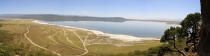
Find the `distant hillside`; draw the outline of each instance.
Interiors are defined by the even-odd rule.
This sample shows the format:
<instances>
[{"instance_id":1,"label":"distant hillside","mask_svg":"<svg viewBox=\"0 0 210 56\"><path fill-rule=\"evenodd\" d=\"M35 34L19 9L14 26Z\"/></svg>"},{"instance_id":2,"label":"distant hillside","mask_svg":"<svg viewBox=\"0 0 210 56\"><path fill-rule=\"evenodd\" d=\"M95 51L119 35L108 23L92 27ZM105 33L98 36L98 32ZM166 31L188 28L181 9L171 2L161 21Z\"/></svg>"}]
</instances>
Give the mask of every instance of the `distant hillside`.
<instances>
[{"instance_id":1,"label":"distant hillside","mask_svg":"<svg viewBox=\"0 0 210 56\"><path fill-rule=\"evenodd\" d=\"M2 14L1 16L0 14L0 18L14 18L29 19L35 19L39 20L52 21L103 21L118 22L123 22L127 20L129 20L124 18L118 17L97 17L83 16L79 16L67 15L63 15L49 14Z\"/></svg>"}]
</instances>

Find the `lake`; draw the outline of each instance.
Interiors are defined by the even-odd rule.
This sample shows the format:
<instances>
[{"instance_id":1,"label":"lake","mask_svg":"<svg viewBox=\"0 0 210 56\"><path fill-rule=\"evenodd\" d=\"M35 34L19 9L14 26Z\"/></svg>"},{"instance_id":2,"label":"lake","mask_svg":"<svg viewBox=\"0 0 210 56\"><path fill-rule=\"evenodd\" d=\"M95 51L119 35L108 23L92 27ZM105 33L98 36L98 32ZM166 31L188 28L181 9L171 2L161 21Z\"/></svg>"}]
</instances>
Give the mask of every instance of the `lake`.
<instances>
[{"instance_id":1,"label":"lake","mask_svg":"<svg viewBox=\"0 0 210 56\"><path fill-rule=\"evenodd\" d=\"M142 21L134 21L118 22L111 22L95 21L43 21L50 24L55 24L69 26L84 28L88 29L101 31L107 33L118 34L122 34L134 36L139 37L161 37L163 34L165 30L166 29L170 27L171 26L178 26L180 25L172 24L167 24L162 22L158 22Z\"/></svg>"}]
</instances>

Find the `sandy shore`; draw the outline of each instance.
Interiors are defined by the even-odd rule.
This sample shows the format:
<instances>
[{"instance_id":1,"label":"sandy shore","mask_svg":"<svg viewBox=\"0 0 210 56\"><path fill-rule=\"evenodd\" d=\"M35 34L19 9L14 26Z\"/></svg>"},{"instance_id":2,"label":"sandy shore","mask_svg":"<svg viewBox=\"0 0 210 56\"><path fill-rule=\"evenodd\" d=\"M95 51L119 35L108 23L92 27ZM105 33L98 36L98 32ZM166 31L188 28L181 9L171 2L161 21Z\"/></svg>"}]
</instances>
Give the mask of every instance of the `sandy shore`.
<instances>
[{"instance_id":1,"label":"sandy shore","mask_svg":"<svg viewBox=\"0 0 210 56\"><path fill-rule=\"evenodd\" d=\"M126 35L120 34L115 34L105 33L101 31L93 30L82 28L74 27L61 25L56 25L58 26L69 28L73 28L87 31L90 31L98 35L102 35L109 36L111 38L124 41L126 42L135 41L149 40L160 40L158 38L152 37L138 37ZM38 21L40 20L36 20L32 21L32 22L40 24L54 25L55 25L57 24L50 24L43 22Z\"/></svg>"}]
</instances>

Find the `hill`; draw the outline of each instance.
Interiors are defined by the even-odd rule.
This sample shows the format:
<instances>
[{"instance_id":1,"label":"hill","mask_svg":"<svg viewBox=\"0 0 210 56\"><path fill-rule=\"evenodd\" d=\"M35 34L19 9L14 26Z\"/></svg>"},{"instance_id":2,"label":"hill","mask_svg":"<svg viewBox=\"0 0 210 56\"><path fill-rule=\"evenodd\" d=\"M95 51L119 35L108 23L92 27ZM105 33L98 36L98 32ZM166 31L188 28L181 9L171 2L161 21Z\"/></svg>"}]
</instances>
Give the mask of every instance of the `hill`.
<instances>
[{"instance_id":1,"label":"hill","mask_svg":"<svg viewBox=\"0 0 210 56\"><path fill-rule=\"evenodd\" d=\"M68 15L63 15L49 14L2 14L1 16L0 14L0 18L13 18L28 19L34 19L38 20L53 21L102 21L117 22L123 22L127 20L129 20L124 18L118 17L97 17L83 16Z\"/></svg>"}]
</instances>

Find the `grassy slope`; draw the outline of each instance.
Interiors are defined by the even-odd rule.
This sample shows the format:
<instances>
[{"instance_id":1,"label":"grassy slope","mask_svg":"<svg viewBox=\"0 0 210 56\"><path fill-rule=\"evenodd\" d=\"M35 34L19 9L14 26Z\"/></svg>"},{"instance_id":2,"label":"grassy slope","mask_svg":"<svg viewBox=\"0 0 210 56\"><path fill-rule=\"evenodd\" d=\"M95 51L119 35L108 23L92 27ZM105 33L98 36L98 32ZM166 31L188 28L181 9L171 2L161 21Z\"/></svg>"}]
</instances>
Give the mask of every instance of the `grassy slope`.
<instances>
[{"instance_id":1,"label":"grassy slope","mask_svg":"<svg viewBox=\"0 0 210 56\"><path fill-rule=\"evenodd\" d=\"M90 49L88 50L92 52L89 53L89 55L98 55L103 54L103 55L118 54L127 54L129 52L136 51L134 50L146 51L148 48L161 45L161 43L157 40L144 40L146 41L142 41L138 43L133 44L129 46L116 46L109 44L97 44L86 46ZM94 54L91 54L92 53Z\"/></svg>"},{"instance_id":2,"label":"grassy slope","mask_svg":"<svg viewBox=\"0 0 210 56\"><path fill-rule=\"evenodd\" d=\"M48 25L32 23L32 20L26 19L28 20L4 20L0 22L0 23L4 24L2 28L0 29L7 30L11 33L15 34L15 40L13 41L15 45L22 45L29 48L29 50L36 51L43 50L38 47L33 45L26 39L24 35L27 31L26 29L30 26L29 31L30 31L27 35L33 42L45 48L49 49L50 50L45 50L45 52L49 52L54 51L62 55L63 56L73 56L81 54L85 52L84 48L82 44L84 44L80 41L83 40L87 39L86 44L89 51L88 55L105 54L112 54L123 53L127 53L131 51L138 50L139 50L143 51L148 49L148 48L161 45L162 44L158 42L160 41L152 40L147 40L139 42L131 43L123 42L119 40L117 40L111 39L106 36L97 36L97 35L90 32L89 36L87 31L77 29L60 27L58 26ZM79 35L81 38L81 40L75 34L75 33ZM115 46L117 45L121 44L119 45L126 45L124 46ZM88 35L88 38L86 38L87 36ZM70 40L72 41L69 41Z\"/></svg>"}]
</instances>

